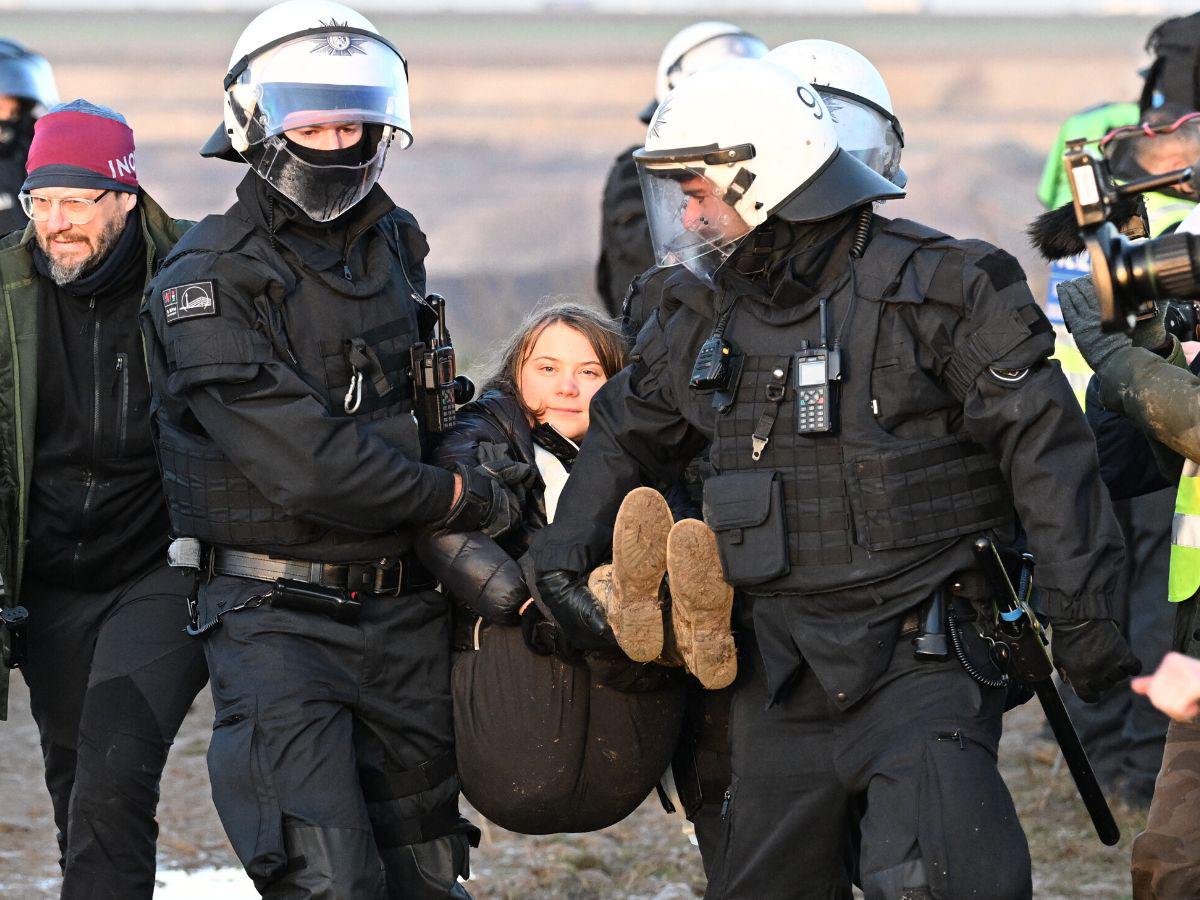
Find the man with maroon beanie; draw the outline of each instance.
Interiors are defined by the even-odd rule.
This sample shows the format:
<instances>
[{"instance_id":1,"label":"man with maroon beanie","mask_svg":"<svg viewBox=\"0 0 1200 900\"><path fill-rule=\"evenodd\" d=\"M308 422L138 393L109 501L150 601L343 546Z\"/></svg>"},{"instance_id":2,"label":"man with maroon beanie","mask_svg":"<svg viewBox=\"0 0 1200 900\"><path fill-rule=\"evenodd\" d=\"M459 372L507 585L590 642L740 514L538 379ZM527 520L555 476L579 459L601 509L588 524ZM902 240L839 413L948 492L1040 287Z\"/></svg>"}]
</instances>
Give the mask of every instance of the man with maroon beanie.
<instances>
[{"instance_id":1,"label":"man with maroon beanie","mask_svg":"<svg viewBox=\"0 0 1200 900\"><path fill-rule=\"evenodd\" d=\"M82 100L52 107L36 124L20 198L30 224L0 240L0 566L7 590L6 604L22 604L30 613L22 643L5 640L6 662L18 664L29 688L32 712L39 729L62 856L64 897L151 898L154 891L157 789L170 744L207 674L201 646L185 635L190 576L166 563L168 521L148 422L149 390L137 320L144 284L191 223L172 220L138 185L133 134L120 114ZM0 719L6 714L7 670L0 668Z\"/></svg>"}]
</instances>

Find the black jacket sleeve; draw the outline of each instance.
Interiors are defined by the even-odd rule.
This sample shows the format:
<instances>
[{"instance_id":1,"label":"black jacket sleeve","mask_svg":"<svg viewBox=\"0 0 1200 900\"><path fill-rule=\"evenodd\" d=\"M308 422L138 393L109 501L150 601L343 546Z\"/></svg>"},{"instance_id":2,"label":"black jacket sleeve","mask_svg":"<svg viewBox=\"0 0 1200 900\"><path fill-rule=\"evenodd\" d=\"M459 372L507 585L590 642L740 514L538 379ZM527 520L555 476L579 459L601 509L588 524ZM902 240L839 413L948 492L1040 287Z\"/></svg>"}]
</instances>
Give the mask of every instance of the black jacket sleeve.
<instances>
[{"instance_id":1,"label":"black jacket sleeve","mask_svg":"<svg viewBox=\"0 0 1200 900\"><path fill-rule=\"evenodd\" d=\"M519 608L531 595L519 564L499 543L481 532L426 532L417 538L416 551L423 564L434 574L455 602L492 624L515 624L519 619ZM507 445L513 458L523 457L516 435L504 430L500 423L521 411L510 399L487 395L479 400L460 408L455 428L442 436L432 454L432 462L446 467L477 464L480 444L487 443ZM482 411L485 403L494 416ZM533 502L533 497L527 494L527 502Z\"/></svg>"},{"instance_id":2,"label":"black jacket sleeve","mask_svg":"<svg viewBox=\"0 0 1200 900\"><path fill-rule=\"evenodd\" d=\"M949 253L950 265L962 265L952 280L962 285L962 307L953 322L942 323L951 340L941 342L951 352L945 371L961 392L965 429L977 443L992 450L1011 490L1016 510L1038 560L1038 577L1047 614L1062 618L1111 618L1112 596L1117 587L1123 556L1123 543L1099 469L1094 440L1079 405L1057 363L1051 361L1053 331L1031 295L1018 262L1008 254L982 242L963 241L961 258Z\"/></svg>"},{"instance_id":3,"label":"black jacket sleeve","mask_svg":"<svg viewBox=\"0 0 1200 900\"><path fill-rule=\"evenodd\" d=\"M172 259L148 286L144 311L152 379L157 380L156 390L185 405L205 433L264 496L296 517L337 528L372 532L439 521L449 509L453 492L453 474L439 467L422 464L414 423L411 443L403 447L383 437L372 421L330 414L319 392L288 362L273 336L271 296L280 290L264 265L235 252L197 251ZM217 287L217 315L166 321L161 294L169 286L212 279Z\"/></svg>"}]
</instances>

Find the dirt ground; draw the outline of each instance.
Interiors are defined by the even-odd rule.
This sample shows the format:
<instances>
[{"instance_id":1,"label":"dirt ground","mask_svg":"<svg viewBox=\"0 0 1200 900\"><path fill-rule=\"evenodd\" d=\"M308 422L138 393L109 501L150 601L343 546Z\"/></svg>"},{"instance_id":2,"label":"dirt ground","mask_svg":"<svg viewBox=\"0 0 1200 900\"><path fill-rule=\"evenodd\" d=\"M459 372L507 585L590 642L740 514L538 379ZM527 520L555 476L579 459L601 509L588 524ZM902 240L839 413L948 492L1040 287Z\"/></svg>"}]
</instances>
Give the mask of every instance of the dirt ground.
<instances>
[{"instance_id":1,"label":"dirt ground","mask_svg":"<svg viewBox=\"0 0 1200 900\"><path fill-rule=\"evenodd\" d=\"M393 197L416 214L431 239L430 287L448 296L452 329L465 357L478 363L532 303L550 294L590 298L601 186L612 158L644 134L635 117L649 96L659 48L686 21L667 18L550 15L535 17L377 17L377 23L410 57L415 145L391 157L383 180ZM1137 18L1059 19L776 18L739 20L773 45L802 37L826 37L851 44L875 60L890 86L907 138L903 164L910 175L909 198L889 205L886 214L913 217L956 235L985 237L1018 255L1039 295L1047 272L1022 239L1025 225L1040 209L1033 195L1046 153L1064 116L1089 104L1136 96L1141 43L1153 20ZM235 39L248 15L39 13L5 12L2 31L50 54L64 98L84 96L122 110L136 131L141 182L173 214L196 217L228 205L242 167L194 155L220 118L219 86ZM596 834L529 838L491 829L474 859L473 895L489 898L681 898L699 895L704 884L698 857L652 799L624 823ZM1037 898L1128 898L1128 845L1142 824L1137 815L1119 809L1124 838L1118 848L1103 848L1093 836L1066 773L1055 769L1053 748L1041 737L1040 711L1033 703L1010 716L1001 759L1033 848ZM0 898L56 897L54 837L27 697L18 677L10 720L0 733ZM186 721L167 768L161 806L160 868L190 868L234 863L210 803L204 760L212 704L203 696Z\"/></svg>"}]
</instances>

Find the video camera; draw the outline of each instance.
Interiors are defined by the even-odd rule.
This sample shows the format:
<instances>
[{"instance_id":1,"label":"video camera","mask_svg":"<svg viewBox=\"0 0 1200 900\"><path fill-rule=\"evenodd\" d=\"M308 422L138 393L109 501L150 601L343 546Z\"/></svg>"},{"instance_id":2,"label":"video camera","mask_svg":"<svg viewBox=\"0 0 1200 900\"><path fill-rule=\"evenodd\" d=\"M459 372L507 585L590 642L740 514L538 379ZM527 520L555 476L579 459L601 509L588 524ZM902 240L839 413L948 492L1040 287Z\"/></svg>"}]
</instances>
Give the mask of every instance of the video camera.
<instances>
[{"instance_id":1,"label":"video camera","mask_svg":"<svg viewBox=\"0 0 1200 900\"><path fill-rule=\"evenodd\" d=\"M1072 204L1044 214L1028 229L1033 242L1048 260L1061 259L1087 250L1104 331L1129 331L1138 319L1156 316L1156 301L1175 300L1167 314L1167 329L1183 340L1198 340L1195 300L1200 299L1200 236L1180 232L1136 243L1129 240L1148 237L1145 207L1141 194L1182 186L1187 189L1200 182L1192 167L1116 183L1104 158L1096 159L1087 149L1088 139L1068 141L1064 154L1064 164L1073 199Z\"/></svg>"}]
</instances>

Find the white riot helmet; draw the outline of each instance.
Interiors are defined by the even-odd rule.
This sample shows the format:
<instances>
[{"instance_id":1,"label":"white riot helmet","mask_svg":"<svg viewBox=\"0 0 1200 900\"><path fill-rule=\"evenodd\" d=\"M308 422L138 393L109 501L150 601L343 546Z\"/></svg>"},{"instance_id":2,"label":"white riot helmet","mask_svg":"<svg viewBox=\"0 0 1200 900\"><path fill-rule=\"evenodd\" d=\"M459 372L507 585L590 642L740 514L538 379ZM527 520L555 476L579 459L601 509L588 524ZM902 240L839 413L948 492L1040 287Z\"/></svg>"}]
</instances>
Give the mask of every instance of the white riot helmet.
<instances>
[{"instance_id":1,"label":"white riot helmet","mask_svg":"<svg viewBox=\"0 0 1200 900\"><path fill-rule=\"evenodd\" d=\"M736 25L718 21L703 21L684 28L671 38L662 51L657 67L655 97L641 113L642 122L649 123L657 106L666 95L685 78L709 66L741 58L755 59L767 56L768 48L762 40L745 32Z\"/></svg>"},{"instance_id":2,"label":"white riot helmet","mask_svg":"<svg viewBox=\"0 0 1200 900\"><path fill-rule=\"evenodd\" d=\"M6 95L26 101L31 105L33 114L37 116L60 101L50 65L44 57L28 50L14 41L0 38L0 95Z\"/></svg>"},{"instance_id":3,"label":"white riot helmet","mask_svg":"<svg viewBox=\"0 0 1200 900\"><path fill-rule=\"evenodd\" d=\"M837 130L840 145L885 177L904 188L908 178L899 165L904 138L887 88L878 70L866 57L848 46L827 40L810 39L791 42L777 47L768 54L767 59L792 70L803 80L817 87L829 109Z\"/></svg>"},{"instance_id":4,"label":"white riot helmet","mask_svg":"<svg viewBox=\"0 0 1200 900\"><path fill-rule=\"evenodd\" d=\"M232 148L263 178L317 222L328 221L347 211L374 186L382 169L389 144L396 137L402 149L412 144L406 60L366 17L333 0L287 0L261 13L247 26L235 46L225 80L224 147L216 134L201 152L205 155L227 155ZM350 163L339 156L337 164L319 164L313 151L299 155L283 133L300 127L357 121L365 125L361 151Z\"/></svg>"},{"instance_id":5,"label":"white riot helmet","mask_svg":"<svg viewBox=\"0 0 1200 900\"><path fill-rule=\"evenodd\" d=\"M633 153L638 168L657 265L683 265L700 278L713 285L718 270L746 235L773 215L795 223L825 220L871 201L901 197L904 191L838 147L837 135L828 110L817 92L787 69L765 60L742 60L711 67L688 78L662 100L649 127L645 146Z\"/></svg>"}]
</instances>

